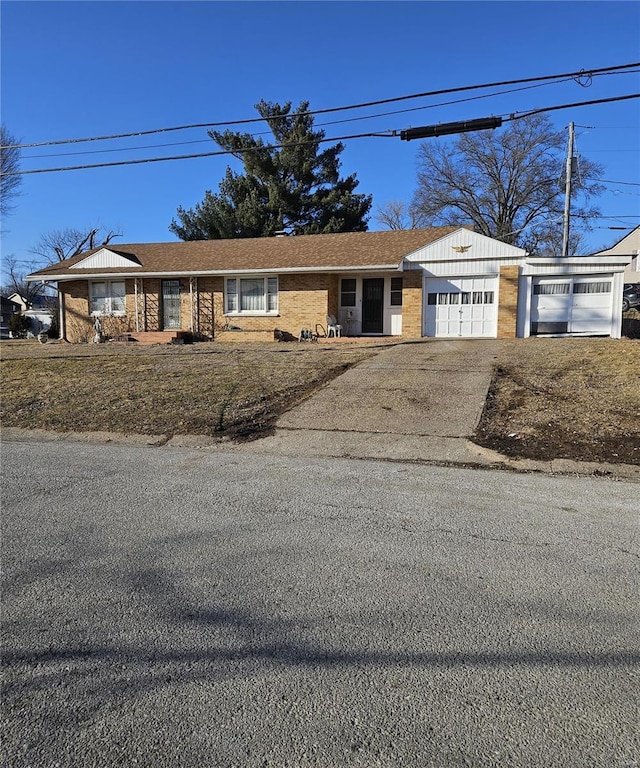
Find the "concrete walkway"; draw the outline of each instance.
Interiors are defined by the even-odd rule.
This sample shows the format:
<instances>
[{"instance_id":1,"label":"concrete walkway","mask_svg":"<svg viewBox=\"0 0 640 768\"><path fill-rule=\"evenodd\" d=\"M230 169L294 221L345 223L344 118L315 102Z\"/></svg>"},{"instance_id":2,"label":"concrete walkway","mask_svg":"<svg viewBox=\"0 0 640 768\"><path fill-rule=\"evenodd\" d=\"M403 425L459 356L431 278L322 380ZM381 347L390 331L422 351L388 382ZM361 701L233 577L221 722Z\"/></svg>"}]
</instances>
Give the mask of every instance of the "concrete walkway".
<instances>
[{"instance_id":1,"label":"concrete walkway","mask_svg":"<svg viewBox=\"0 0 640 768\"><path fill-rule=\"evenodd\" d=\"M297 455L326 456L491 465L496 461L469 441L481 416L497 351L497 342L492 340L443 340L399 344L382 350L374 357L349 370L278 420L275 434L244 447L262 453L280 452Z\"/></svg>"}]
</instances>

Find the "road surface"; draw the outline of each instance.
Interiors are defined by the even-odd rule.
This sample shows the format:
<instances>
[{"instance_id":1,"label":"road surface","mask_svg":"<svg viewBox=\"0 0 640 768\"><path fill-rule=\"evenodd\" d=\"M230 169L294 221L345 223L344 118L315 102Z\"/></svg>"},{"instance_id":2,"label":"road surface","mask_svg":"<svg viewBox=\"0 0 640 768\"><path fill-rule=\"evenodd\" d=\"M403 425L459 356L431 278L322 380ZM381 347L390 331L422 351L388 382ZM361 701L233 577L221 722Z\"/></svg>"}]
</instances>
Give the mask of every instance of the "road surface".
<instances>
[{"instance_id":1,"label":"road surface","mask_svg":"<svg viewBox=\"0 0 640 768\"><path fill-rule=\"evenodd\" d=\"M599 478L574 478L350 460L266 457L240 452L31 441L3 443L3 758L11 768L266 766L443 766L542 766L623 768L640 765L638 646L638 485Z\"/></svg>"}]
</instances>

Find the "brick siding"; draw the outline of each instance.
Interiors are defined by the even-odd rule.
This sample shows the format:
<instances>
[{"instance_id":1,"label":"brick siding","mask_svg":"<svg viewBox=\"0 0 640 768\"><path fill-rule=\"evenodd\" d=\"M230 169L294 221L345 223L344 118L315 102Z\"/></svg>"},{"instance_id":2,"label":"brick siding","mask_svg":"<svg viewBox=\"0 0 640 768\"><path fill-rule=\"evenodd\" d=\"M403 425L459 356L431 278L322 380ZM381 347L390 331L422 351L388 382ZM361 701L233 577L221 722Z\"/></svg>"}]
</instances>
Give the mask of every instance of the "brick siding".
<instances>
[{"instance_id":1,"label":"brick siding","mask_svg":"<svg viewBox=\"0 0 640 768\"><path fill-rule=\"evenodd\" d=\"M500 268L499 285L499 297L497 331L497 338L502 339L515 338L516 334L518 299L519 266L504 266Z\"/></svg>"},{"instance_id":2,"label":"brick siding","mask_svg":"<svg viewBox=\"0 0 640 768\"><path fill-rule=\"evenodd\" d=\"M422 317L423 307L423 274L421 270L407 270L403 274L402 335L407 338L417 339L422 337L422 331L423 321Z\"/></svg>"}]
</instances>

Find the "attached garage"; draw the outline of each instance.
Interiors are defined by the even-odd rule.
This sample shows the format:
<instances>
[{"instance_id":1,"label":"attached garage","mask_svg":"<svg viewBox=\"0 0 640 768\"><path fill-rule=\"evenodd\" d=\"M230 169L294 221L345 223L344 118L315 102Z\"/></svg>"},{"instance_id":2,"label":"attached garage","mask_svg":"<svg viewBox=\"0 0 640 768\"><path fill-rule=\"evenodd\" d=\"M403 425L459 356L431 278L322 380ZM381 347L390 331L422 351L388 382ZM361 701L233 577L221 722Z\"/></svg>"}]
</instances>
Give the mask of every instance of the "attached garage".
<instances>
[{"instance_id":1,"label":"attached garage","mask_svg":"<svg viewBox=\"0 0 640 768\"><path fill-rule=\"evenodd\" d=\"M559 335L563 334L578 335L609 335L611 331L613 285L613 275L603 275L596 277L575 276L571 277L541 277L533 279L533 292L531 306L531 335L542 335L546 334Z\"/></svg>"},{"instance_id":2,"label":"attached garage","mask_svg":"<svg viewBox=\"0 0 640 768\"><path fill-rule=\"evenodd\" d=\"M518 322L517 337L527 337L531 335L564 336L609 336L620 339L622 323L622 305L623 273L629 257L593 256L564 258L530 257L526 259L519 280Z\"/></svg>"},{"instance_id":3,"label":"attached garage","mask_svg":"<svg viewBox=\"0 0 640 768\"><path fill-rule=\"evenodd\" d=\"M498 281L497 276L449 278L433 278L425 277L423 290L424 304L423 312L424 324L423 335L433 337L495 337L497 333L497 315Z\"/></svg>"}]
</instances>

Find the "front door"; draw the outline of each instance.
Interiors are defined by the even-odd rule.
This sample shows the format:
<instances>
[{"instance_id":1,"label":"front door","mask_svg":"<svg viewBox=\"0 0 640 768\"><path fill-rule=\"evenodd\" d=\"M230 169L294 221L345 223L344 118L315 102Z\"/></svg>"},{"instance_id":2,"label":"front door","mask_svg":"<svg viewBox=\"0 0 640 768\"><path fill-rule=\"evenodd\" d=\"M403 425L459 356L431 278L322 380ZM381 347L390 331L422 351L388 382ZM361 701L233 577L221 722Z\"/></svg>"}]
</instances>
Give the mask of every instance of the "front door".
<instances>
[{"instance_id":1,"label":"front door","mask_svg":"<svg viewBox=\"0 0 640 768\"><path fill-rule=\"evenodd\" d=\"M384 278L364 278L363 283L362 324L362 333L383 333L384 284Z\"/></svg>"},{"instance_id":2,"label":"front door","mask_svg":"<svg viewBox=\"0 0 640 768\"><path fill-rule=\"evenodd\" d=\"M181 325L180 310L180 280L162 280L162 326L164 330L169 330L180 329Z\"/></svg>"}]
</instances>

